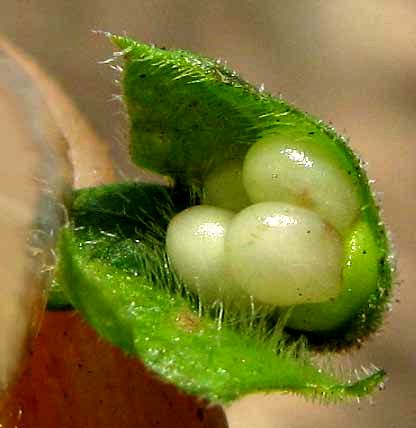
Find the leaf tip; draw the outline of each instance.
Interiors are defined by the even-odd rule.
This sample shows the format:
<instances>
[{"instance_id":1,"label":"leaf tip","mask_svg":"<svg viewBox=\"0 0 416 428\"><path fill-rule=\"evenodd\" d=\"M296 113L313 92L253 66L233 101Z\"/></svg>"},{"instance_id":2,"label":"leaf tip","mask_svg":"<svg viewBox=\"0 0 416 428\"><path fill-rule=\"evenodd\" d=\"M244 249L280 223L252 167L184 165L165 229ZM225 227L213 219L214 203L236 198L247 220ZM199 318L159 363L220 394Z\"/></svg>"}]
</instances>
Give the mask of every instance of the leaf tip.
<instances>
[{"instance_id":1,"label":"leaf tip","mask_svg":"<svg viewBox=\"0 0 416 428\"><path fill-rule=\"evenodd\" d=\"M377 388L380 390L384 390L387 373L382 369L377 369L374 373L354 383L347 386L346 391L346 395L359 398L369 395Z\"/></svg>"}]
</instances>

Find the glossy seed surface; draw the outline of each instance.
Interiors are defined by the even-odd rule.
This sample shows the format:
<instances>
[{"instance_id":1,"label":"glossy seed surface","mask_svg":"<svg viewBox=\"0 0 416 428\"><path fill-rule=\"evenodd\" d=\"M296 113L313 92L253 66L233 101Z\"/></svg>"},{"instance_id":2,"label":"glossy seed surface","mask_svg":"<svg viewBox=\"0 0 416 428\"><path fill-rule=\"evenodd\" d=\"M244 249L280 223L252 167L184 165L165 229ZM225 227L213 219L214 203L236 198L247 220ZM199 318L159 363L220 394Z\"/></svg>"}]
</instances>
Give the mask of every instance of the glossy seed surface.
<instances>
[{"instance_id":1,"label":"glossy seed surface","mask_svg":"<svg viewBox=\"0 0 416 428\"><path fill-rule=\"evenodd\" d=\"M252 146L244 160L243 173L243 181L247 192L252 203L267 201L284 201L308 208L318 213L342 234L345 234L359 213L359 200L355 189L346 171L342 168L311 140L290 138L277 135L274 135L261 139Z\"/></svg>"},{"instance_id":2,"label":"glossy seed surface","mask_svg":"<svg viewBox=\"0 0 416 428\"><path fill-rule=\"evenodd\" d=\"M266 304L283 306L314 302L327 301L336 297L341 288L342 242L336 231L325 223L317 214L309 210L286 203L270 202L263 202L248 207L235 216L229 227L225 242L226 264L234 280L253 297Z\"/></svg>"},{"instance_id":3,"label":"glossy seed surface","mask_svg":"<svg viewBox=\"0 0 416 428\"><path fill-rule=\"evenodd\" d=\"M171 264L178 275L191 290L203 296L218 296L222 294L226 285L224 262L224 237L234 213L225 209L204 205L199 205L187 209L175 216L169 224L166 236L166 250Z\"/></svg>"},{"instance_id":4,"label":"glossy seed surface","mask_svg":"<svg viewBox=\"0 0 416 428\"><path fill-rule=\"evenodd\" d=\"M236 160L226 162L213 170L204 181L203 188L203 200L205 204L211 205L228 209L237 212L251 204L244 186L242 182L242 162Z\"/></svg>"}]
</instances>

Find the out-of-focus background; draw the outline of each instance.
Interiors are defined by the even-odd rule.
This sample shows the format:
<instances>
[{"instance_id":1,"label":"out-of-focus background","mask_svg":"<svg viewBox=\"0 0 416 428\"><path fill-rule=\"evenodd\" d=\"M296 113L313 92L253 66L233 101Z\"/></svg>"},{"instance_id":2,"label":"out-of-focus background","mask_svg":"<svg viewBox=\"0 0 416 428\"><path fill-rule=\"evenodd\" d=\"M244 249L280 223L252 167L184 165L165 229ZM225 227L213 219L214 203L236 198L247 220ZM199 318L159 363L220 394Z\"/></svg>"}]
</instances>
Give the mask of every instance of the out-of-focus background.
<instances>
[{"instance_id":1,"label":"out-of-focus background","mask_svg":"<svg viewBox=\"0 0 416 428\"><path fill-rule=\"evenodd\" d=\"M0 31L39 61L65 88L102 137L115 147L124 139L124 124L120 106L110 98L118 90L112 81L117 76L106 66L97 63L111 56L112 48L105 38L93 34L90 30L103 30L126 34L139 40L170 48L181 47L224 60L251 82L264 85L267 91L282 96L299 107L333 124L338 131L350 137L352 146L368 163L368 174L376 180L375 187L383 203L385 220L390 225L399 260L397 280L400 290L381 334L373 338L359 351L340 358L340 364L348 369L371 362L387 370L390 378L386 390L375 395L373 403L367 400L350 405L323 407L278 394L248 397L226 409L231 428L266 427L286 428L345 427L411 428L416 426L416 312L414 308L416 293L413 283L415 274L416 236L414 221L416 215L415 174L413 164L416 160L416 2L412 0L335 0L324 2L317 0L265 0L261 2L250 0L126 0L119 2L104 0L0 0ZM0 144L8 144L3 134Z\"/></svg>"}]
</instances>

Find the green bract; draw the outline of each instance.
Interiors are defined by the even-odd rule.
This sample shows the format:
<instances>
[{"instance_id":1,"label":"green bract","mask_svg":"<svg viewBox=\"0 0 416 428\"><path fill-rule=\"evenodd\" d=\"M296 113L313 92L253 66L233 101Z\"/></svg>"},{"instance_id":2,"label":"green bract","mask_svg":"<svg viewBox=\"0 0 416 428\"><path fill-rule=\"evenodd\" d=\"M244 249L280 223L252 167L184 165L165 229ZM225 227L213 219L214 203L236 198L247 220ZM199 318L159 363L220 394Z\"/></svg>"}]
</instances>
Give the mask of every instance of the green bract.
<instances>
[{"instance_id":1,"label":"green bract","mask_svg":"<svg viewBox=\"0 0 416 428\"><path fill-rule=\"evenodd\" d=\"M75 194L70 225L61 233L58 281L73 305L80 310L103 337L142 359L165 380L173 382L186 391L214 401L227 402L249 392L277 390L297 392L324 398L339 398L364 395L383 379L383 371L378 371L358 383L343 383L313 366L305 349L311 344L327 350L344 348L359 343L380 325L390 292L392 269L387 238L364 171L359 160L341 137L324 124L278 99L257 90L217 62L185 51L169 51L138 43L128 38L110 35L111 40L121 49L120 57L124 60L123 95L130 119L130 152L133 160L140 166L170 177L173 186L169 188L154 185L122 184L83 190ZM242 245L252 246L252 238L262 241L258 229L276 225L279 218L286 219L285 228L273 228L274 235L268 235L259 265L276 250L278 262L287 268L267 271L259 294L255 288L255 259ZM286 290L269 293L267 275L284 278ZM257 223L245 214L265 207L277 210ZM309 288L309 282L298 275L310 275L314 282L327 291L324 296ZM168 224L174 238L167 240L170 261L166 254L165 242ZM197 217L191 217L191 231L186 230L188 212L197 213ZM292 275L298 286L297 295L290 290ZM240 242L240 232L248 225L245 243ZM296 268L302 260L317 266ZM193 207L201 203L216 206L206 208ZM238 250L239 258L233 261L233 252ZM246 282L245 270L253 277ZM227 284L236 285L229 294ZM293 233L286 226L295 225Z\"/></svg>"},{"instance_id":2,"label":"green bract","mask_svg":"<svg viewBox=\"0 0 416 428\"><path fill-rule=\"evenodd\" d=\"M188 193L180 193L155 185L143 185L126 183L82 190L76 193L71 215L71 224L62 231L59 248L60 256L58 279L65 287L66 294L72 303L101 335L129 353L139 357L164 380L174 383L183 390L214 402L226 403L252 392L279 390L300 393L325 402L366 395L384 379L384 372L379 370L357 382L341 381L332 374L314 366L302 342L292 343L287 341L280 324L271 323L268 314L258 310L249 315L243 312L222 313L221 305L201 306L201 301L180 282L168 267L164 247L164 231L170 218L189 203Z\"/></svg>"}]
</instances>

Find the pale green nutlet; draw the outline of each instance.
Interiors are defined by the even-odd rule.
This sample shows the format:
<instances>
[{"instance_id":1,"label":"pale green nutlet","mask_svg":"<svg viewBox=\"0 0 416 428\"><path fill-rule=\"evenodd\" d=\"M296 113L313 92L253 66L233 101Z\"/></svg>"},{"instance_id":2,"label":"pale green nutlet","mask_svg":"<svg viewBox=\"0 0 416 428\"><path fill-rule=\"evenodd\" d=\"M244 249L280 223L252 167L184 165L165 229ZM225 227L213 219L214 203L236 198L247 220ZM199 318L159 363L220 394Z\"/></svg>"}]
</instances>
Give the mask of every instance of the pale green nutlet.
<instances>
[{"instance_id":1,"label":"pale green nutlet","mask_svg":"<svg viewBox=\"0 0 416 428\"><path fill-rule=\"evenodd\" d=\"M229 279L226 274L224 251L224 239L231 221L234 216L233 212L225 209L204 205L199 205L187 209L176 215L170 222L166 234L166 251L171 263L185 284L202 297L214 299L223 297L225 293L231 294Z\"/></svg>"},{"instance_id":2,"label":"pale green nutlet","mask_svg":"<svg viewBox=\"0 0 416 428\"><path fill-rule=\"evenodd\" d=\"M130 119L130 154L136 164L171 178L172 187L129 183L86 189L76 193L71 213L71 223L61 234L58 279L72 303L104 338L143 360L149 368L184 391L215 402L227 403L249 393L279 390L297 393L327 401L367 395L383 380L384 372L379 369L357 382L341 381L333 375L314 366L309 349L315 344L327 350L344 349L360 342L379 327L390 295L392 270L388 241L366 176L357 157L334 130L283 101L255 88L216 61L185 51L170 51L138 43L128 38L108 35L121 52L115 57L123 61L123 96ZM270 236L263 241L268 256L275 240L290 249L285 271L277 273L276 278L285 278L285 303L293 303L289 277L298 251L306 261L315 250L316 266L306 267L304 275L292 274L306 291L306 275L330 277L313 296L314 301L333 296L337 276L342 269L340 292L333 301L295 304L290 311L259 301L271 299L269 295L258 294L249 286L252 298L248 305L240 305L238 292L230 306L222 298L207 301L199 295L199 288L186 283L172 270L166 253L165 242L169 222L180 212L205 201L224 207L235 194L248 194L256 202L256 193L240 180L246 157L250 160L251 150L276 137L288 144L282 150L294 157L307 156L329 174L319 178L320 167L310 176L283 157L270 159L284 175L283 185L290 184L292 172L300 179L293 185L294 199L270 202L295 206L288 218L301 220L293 235ZM256 267L239 254L234 274L245 282L244 269L252 273ZM241 238L249 233L251 219L236 227L235 251L241 251ZM229 227L247 210L254 210L264 202L244 208L244 196L237 206L225 206L238 214L229 221ZM308 223L317 237L308 248L303 248L301 236ZM321 185L335 189L337 193L324 210ZM218 200L212 194L211 183L229 186ZM189 253L202 258L204 250L191 246ZM324 237L325 224L334 236L327 242ZM262 167L253 159L255 176ZM169 258L174 258L179 254L175 249ZM226 248L227 230L222 238ZM307 339L295 342L301 334Z\"/></svg>"},{"instance_id":3,"label":"pale green nutlet","mask_svg":"<svg viewBox=\"0 0 416 428\"><path fill-rule=\"evenodd\" d=\"M353 183L349 178L348 171L341 167L330 155L325 152L324 147L316 144L312 136L293 138L276 135L271 135L256 142L250 149L244 161L242 172L244 185L252 203L267 201L284 201L308 208L316 212L343 235L347 233L352 224L359 215L360 207L358 192Z\"/></svg>"},{"instance_id":4,"label":"pale green nutlet","mask_svg":"<svg viewBox=\"0 0 416 428\"><path fill-rule=\"evenodd\" d=\"M246 207L232 219L225 237L225 266L230 270L232 278L249 294L262 303L277 306L286 306L327 301L336 297L341 290L342 242L339 236L333 228L327 226L317 214L307 209L280 202L263 202Z\"/></svg>"},{"instance_id":5,"label":"pale green nutlet","mask_svg":"<svg viewBox=\"0 0 416 428\"><path fill-rule=\"evenodd\" d=\"M203 196L202 200L204 204L211 205L231 210L237 212L251 204L245 188L242 181L242 162L238 160L225 162L211 171L205 179L203 183Z\"/></svg>"},{"instance_id":6,"label":"pale green nutlet","mask_svg":"<svg viewBox=\"0 0 416 428\"><path fill-rule=\"evenodd\" d=\"M340 327L353 317L358 307L368 304L368 296L372 294L377 283L379 272L380 249L377 245L376 238L367 223L361 221L356 225L350 235L346 237L344 245L343 277L341 293L331 302L298 305L294 308L288 321L287 325L295 329L305 331L327 332ZM354 285L360 283L359 289Z\"/></svg>"}]
</instances>

